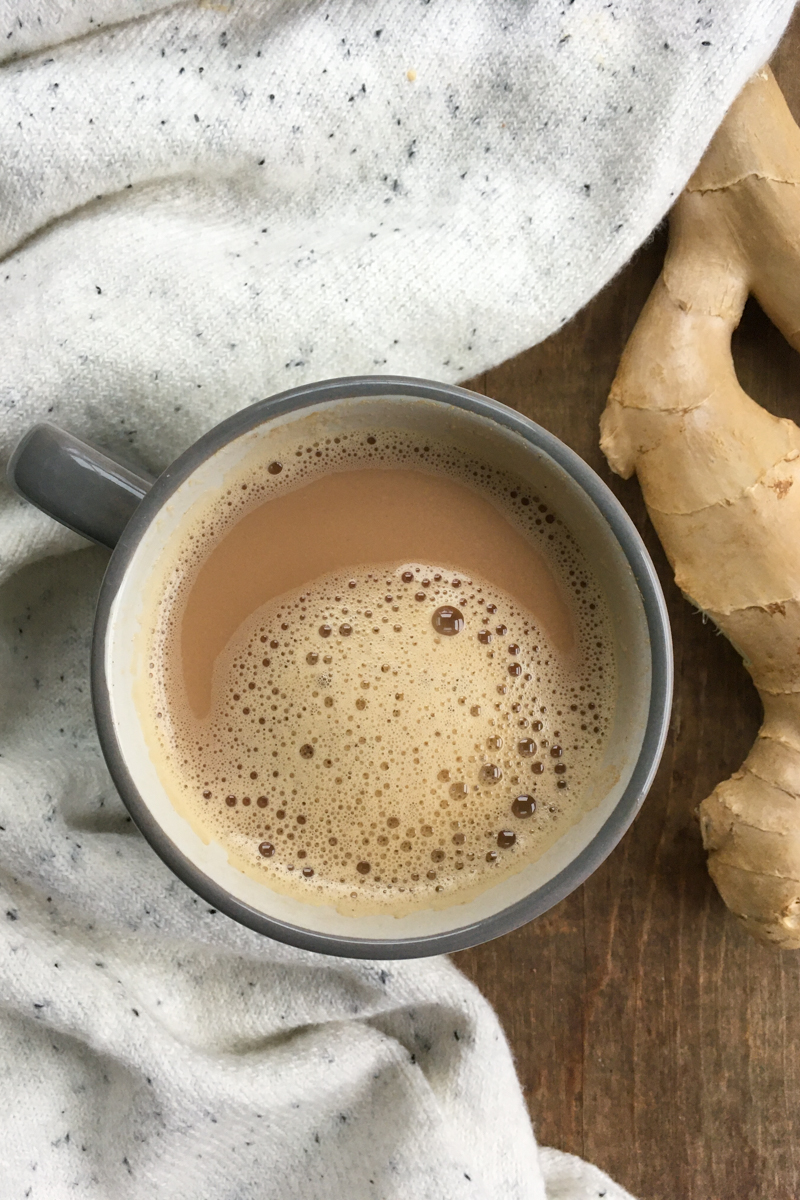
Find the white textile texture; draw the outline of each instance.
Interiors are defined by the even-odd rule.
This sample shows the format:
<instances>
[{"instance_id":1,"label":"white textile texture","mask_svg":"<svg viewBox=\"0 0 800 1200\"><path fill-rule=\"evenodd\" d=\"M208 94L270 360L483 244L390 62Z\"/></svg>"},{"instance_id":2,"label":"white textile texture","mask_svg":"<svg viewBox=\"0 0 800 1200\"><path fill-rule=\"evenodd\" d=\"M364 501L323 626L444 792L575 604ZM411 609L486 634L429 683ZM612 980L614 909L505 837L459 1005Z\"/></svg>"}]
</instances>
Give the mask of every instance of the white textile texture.
<instances>
[{"instance_id":1,"label":"white textile texture","mask_svg":"<svg viewBox=\"0 0 800 1200\"><path fill-rule=\"evenodd\" d=\"M736 92L772 51L792 8L791 0L250 0L171 4L161 0L0 0L0 463L29 424L46 418L156 473L214 422L252 401L310 379L374 371L463 380L550 334L592 296L644 240L679 192ZM330 960L268 942L209 909L172 876L133 828L104 768L92 720L87 673L93 608L107 556L0 488L0 1194L3 1200L467 1200L621 1200L627 1195L593 1167L555 1151L538 1152L504 1037L488 1004L446 959L390 964Z\"/></svg>"}]
</instances>

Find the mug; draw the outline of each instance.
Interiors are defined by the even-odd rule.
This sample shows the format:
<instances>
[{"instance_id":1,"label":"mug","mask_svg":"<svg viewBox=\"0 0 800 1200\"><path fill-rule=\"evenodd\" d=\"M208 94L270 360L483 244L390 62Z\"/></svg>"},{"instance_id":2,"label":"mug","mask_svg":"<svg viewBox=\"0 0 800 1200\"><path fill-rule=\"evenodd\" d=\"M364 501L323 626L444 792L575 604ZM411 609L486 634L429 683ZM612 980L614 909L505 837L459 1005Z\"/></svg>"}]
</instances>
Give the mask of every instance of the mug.
<instances>
[{"instance_id":1,"label":"mug","mask_svg":"<svg viewBox=\"0 0 800 1200\"><path fill-rule=\"evenodd\" d=\"M206 433L156 479L125 466L51 425L37 425L20 441L9 464L9 481L18 492L70 528L113 550L97 604L91 664L93 706L102 750L115 784L136 825L167 865L208 904L258 932L305 949L342 956L387 959L446 953L470 947L514 929L549 909L584 881L609 854L636 815L657 769L669 722L672 682L671 640L665 602L650 557L626 512L591 468L554 436L508 407L462 388L411 378L374 376L330 380L299 387L241 410ZM282 445L376 427L432 436L525 478L562 516L604 592L610 614L618 685L604 758L595 776L585 815L535 861L463 903L400 915L344 915L330 907L283 895L236 869L216 842L206 845L171 803L150 756L133 697L138 667L134 653L149 579L164 549L192 507L216 489L257 440L268 439L265 452L280 460Z\"/></svg>"}]
</instances>

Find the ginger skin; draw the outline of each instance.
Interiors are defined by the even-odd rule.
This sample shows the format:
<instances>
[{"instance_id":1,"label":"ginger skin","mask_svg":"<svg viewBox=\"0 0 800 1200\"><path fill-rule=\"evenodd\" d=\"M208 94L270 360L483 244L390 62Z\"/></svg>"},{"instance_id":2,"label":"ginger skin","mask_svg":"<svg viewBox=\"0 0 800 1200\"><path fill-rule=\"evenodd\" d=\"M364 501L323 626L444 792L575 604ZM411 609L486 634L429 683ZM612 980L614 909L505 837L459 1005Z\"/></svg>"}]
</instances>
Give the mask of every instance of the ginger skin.
<instances>
[{"instance_id":1,"label":"ginger skin","mask_svg":"<svg viewBox=\"0 0 800 1200\"><path fill-rule=\"evenodd\" d=\"M652 520L684 595L711 618L742 655L763 702L765 720L743 766L701 803L699 812L709 871L724 901L756 938L787 948L800 948L800 430L792 421L773 417L743 392L735 374L729 343L750 292L795 349L800 349L800 132L771 73L767 67L750 80L733 105L671 214L669 246L663 269L625 349L601 422L601 446L613 470L627 479L636 472Z\"/></svg>"}]
</instances>

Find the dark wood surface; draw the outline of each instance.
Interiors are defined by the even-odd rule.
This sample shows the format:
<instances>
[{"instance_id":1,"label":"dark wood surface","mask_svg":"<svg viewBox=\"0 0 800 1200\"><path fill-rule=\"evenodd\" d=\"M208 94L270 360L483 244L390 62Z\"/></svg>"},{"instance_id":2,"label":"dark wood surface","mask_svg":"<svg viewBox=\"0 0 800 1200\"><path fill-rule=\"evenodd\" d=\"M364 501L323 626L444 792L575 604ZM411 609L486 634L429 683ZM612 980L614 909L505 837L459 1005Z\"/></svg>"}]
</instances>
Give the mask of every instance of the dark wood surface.
<instances>
[{"instance_id":1,"label":"dark wood surface","mask_svg":"<svg viewBox=\"0 0 800 1200\"><path fill-rule=\"evenodd\" d=\"M598 447L598 422L622 349L661 266L666 238L661 230L618 277L562 331L523 355L472 381L471 386L519 409L563 439L595 468L624 504L642 533L657 566L670 609L676 658L676 693L669 740L656 781L639 817L613 854L585 885L550 912L519 931L454 958L494 1004L508 1036L539 1141L589 1158L643 1200L796 1200L800 1195L800 952L780 952L754 943L726 911L707 874L695 810L701 799L742 763L760 723L760 703L738 657L724 638L682 599L645 512L638 485L612 476ZM800 361L751 300L733 345L738 374L745 389L773 412L800 420ZM800 117L800 23L796 16L772 64L796 117Z\"/></svg>"}]
</instances>

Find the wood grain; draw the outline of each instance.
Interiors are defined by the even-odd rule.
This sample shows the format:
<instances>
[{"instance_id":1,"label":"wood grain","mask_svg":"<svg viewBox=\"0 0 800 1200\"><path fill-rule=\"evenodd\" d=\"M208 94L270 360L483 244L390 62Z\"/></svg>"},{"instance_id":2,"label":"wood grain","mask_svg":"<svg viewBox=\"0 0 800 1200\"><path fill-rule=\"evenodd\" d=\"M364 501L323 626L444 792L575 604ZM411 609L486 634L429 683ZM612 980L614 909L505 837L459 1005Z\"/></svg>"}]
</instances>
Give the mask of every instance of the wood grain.
<instances>
[{"instance_id":1,"label":"wood grain","mask_svg":"<svg viewBox=\"0 0 800 1200\"><path fill-rule=\"evenodd\" d=\"M669 740L657 779L640 816L614 853L584 886L543 917L513 934L454 958L495 1005L510 1041L539 1141L582 1155L601 1166L642 1200L798 1200L800 1189L800 952L774 951L753 942L727 913L707 874L695 810L701 799L742 763L760 723L759 700L733 648L681 598L646 515L637 483L612 476L598 448L598 422L622 349L661 266L666 241L663 229L595 300L556 336L468 385L517 408L559 436L594 467L628 509L656 562L668 602L675 646L676 690ZM751 300L734 340L734 358L743 388L772 412L800 420L799 359ZM772 63L795 116L800 118L800 20L795 17Z\"/></svg>"}]
</instances>

